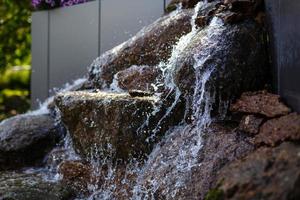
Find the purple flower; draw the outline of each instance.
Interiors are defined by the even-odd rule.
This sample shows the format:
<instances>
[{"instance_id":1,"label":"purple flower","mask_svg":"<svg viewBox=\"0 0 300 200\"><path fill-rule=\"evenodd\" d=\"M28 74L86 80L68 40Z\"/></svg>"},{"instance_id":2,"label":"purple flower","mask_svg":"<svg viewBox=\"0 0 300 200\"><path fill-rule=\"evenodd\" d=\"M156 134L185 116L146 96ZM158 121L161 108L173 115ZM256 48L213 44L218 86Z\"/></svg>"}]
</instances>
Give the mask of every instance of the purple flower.
<instances>
[{"instance_id":1,"label":"purple flower","mask_svg":"<svg viewBox=\"0 0 300 200\"><path fill-rule=\"evenodd\" d=\"M86 2L91 0L32 0L32 6L36 9L49 9L57 7L63 7L70 6Z\"/></svg>"}]
</instances>

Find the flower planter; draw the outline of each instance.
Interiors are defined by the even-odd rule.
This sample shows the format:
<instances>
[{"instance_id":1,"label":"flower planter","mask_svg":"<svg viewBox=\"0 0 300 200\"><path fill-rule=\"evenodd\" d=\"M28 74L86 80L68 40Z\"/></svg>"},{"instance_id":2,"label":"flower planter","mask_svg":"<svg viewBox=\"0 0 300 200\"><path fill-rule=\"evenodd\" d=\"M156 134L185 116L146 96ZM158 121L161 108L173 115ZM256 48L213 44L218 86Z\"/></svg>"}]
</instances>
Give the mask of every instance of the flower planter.
<instances>
[{"instance_id":1,"label":"flower planter","mask_svg":"<svg viewBox=\"0 0 300 200\"><path fill-rule=\"evenodd\" d=\"M96 57L115 46L127 40L144 26L149 24L155 20L163 14L165 4L164 0L97 0L82 4L50 10L34 12L32 16L32 75L31 79L32 91L32 104L33 108L37 106L39 102L54 94L53 88L60 88L66 83L84 76L87 72L87 68Z\"/></svg>"}]
</instances>

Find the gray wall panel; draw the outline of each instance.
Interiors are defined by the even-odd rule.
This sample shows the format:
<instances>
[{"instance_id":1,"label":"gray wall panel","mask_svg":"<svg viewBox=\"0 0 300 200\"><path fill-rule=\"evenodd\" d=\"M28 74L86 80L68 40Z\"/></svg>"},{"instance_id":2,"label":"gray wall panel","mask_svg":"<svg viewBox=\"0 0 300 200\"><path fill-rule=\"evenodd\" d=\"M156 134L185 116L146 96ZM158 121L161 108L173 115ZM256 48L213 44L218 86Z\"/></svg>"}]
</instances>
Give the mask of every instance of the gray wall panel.
<instances>
[{"instance_id":1,"label":"gray wall panel","mask_svg":"<svg viewBox=\"0 0 300 200\"><path fill-rule=\"evenodd\" d=\"M92 60L98 56L99 49L99 2L96 1L60 9L56 9L50 12L50 50L49 54L50 62L49 69L50 83L49 88L60 87L64 84L73 80L81 77L87 73L87 68L90 64Z\"/></svg>"},{"instance_id":2,"label":"gray wall panel","mask_svg":"<svg viewBox=\"0 0 300 200\"><path fill-rule=\"evenodd\" d=\"M267 13L271 36L272 57L273 63L272 63L275 80L277 87L277 91L289 105L299 112L300 112L300 42L300 28L299 24L300 12L300 0L266 0Z\"/></svg>"},{"instance_id":3,"label":"gray wall panel","mask_svg":"<svg viewBox=\"0 0 300 200\"><path fill-rule=\"evenodd\" d=\"M48 47L48 14L47 10L42 12L34 12L32 18L34 19L31 26L32 42L31 52L32 54L32 65L31 86L31 97L32 107L38 107L38 101L44 101L48 96Z\"/></svg>"},{"instance_id":4,"label":"gray wall panel","mask_svg":"<svg viewBox=\"0 0 300 200\"><path fill-rule=\"evenodd\" d=\"M270 37L270 52L272 55L272 66L274 66L272 69L273 80L272 81L275 90L277 91L279 90L278 81L278 77L279 79L278 73L279 71L277 70L279 62L279 56L276 56L280 54L279 49L279 35L280 31L279 20L280 22L279 17L273 17L280 13L279 1L269 0L265 0L266 8L266 13L268 25L269 33L273 33L269 35Z\"/></svg>"},{"instance_id":5,"label":"gray wall panel","mask_svg":"<svg viewBox=\"0 0 300 200\"><path fill-rule=\"evenodd\" d=\"M279 52L280 50L279 59L279 74L280 78L279 81L280 89L280 94L287 99L289 104L300 111L300 28L299 24L300 14L300 0L280 0L280 23L279 21L280 29L280 33L279 46L280 44Z\"/></svg>"},{"instance_id":6,"label":"gray wall panel","mask_svg":"<svg viewBox=\"0 0 300 200\"><path fill-rule=\"evenodd\" d=\"M137 33L140 29L146 25L148 25L163 15L164 9L164 0L101 0L101 53L106 51L125 41Z\"/></svg>"}]
</instances>

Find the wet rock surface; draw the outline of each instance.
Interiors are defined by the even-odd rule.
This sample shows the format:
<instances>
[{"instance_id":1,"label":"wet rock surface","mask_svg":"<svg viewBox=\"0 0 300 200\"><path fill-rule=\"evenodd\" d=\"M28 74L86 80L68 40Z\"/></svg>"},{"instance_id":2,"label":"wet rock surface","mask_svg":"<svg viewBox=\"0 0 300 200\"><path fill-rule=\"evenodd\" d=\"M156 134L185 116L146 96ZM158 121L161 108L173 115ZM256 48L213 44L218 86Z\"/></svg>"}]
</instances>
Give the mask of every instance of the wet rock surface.
<instances>
[{"instance_id":1,"label":"wet rock surface","mask_svg":"<svg viewBox=\"0 0 300 200\"><path fill-rule=\"evenodd\" d=\"M292 143L284 143L275 148L262 148L240 160L234 162L223 169L220 173L219 180L220 188L224 197L219 199L242 199L246 200L255 199L293 199L295 200L300 198L300 155L300 146Z\"/></svg>"},{"instance_id":2,"label":"wet rock surface","mask_svg":"<svg viewBox=\"0 0 300 200\"><path fill-rule=\"evenodd\" d=\"M59 172L62 176L62 182L71 187L75 190L79 192L79 193L86 194L88 193L88 186L94 184L96 181L96 177L97 176L93 175L92 167L88 164L83 163L79 161L65 161L60 164L59 168Z\"/></svg>"},{"instance_id":3,"label":"wet rock surface","mask_svg":"<svg viewBox=\"0 0 300 200\"><path fill-rule=\"evenodd\" d=\"M216 21L202 30L198 31L184 51L179 57L176 63L176 69L174 75L175 83L183 93L187 93L189 96L193 95L193 87L197 82L205 77L201 77L206 73L210 75L206 83L212 86L207 90L212 90L216 91L216 95L219 95L217 100L226 101L239 97L242 92L255 89L259 89L265 82L265 78L268 73L267 62L265 48L265 42L262 38L263 32L260 26L253 21L246 21L237 25L222 25L222 23L216 19ZM240 51L241 48L246 51ZM246 43L243 41L250 41Z\"/></svg>"},{"instance_id":4,"label":"wet rock surface","mask_svg":"<svg viewBox=\"0 0 300 200\"><path fill-rule=\"evenodd\" d=\"M78 152L86 158L92 157L93 153L94 153L101 158L108 157L115 159L120 159L125 160L130 158L128 157L136 157L148 151L146 142L145 141L148 136L147 130L140 132L138 131L147 120L148 115L150 115L154 108L155 98L153 97L132 97L127 93L111 93L99 92L95 93L83 92L72 92L62 94L56 97L55 101L62 114L62 120L69 131L73 140L75 148Z\"/></svg>"},{"instance_id":5,"label":"wet rock surface","mask_svg":"<svg viewBox=\"0 0 300 200\"><path fill-rule=\"evenodd\" d=\"M149 26L140 31L137 35L120 46L105 53L93 63L89 73L89 81L92 83L93 87L99 88L103 88L112 83L113 77L117 72L128 68L134 65L142 66L143 65L154 66L158 65L162 61L166 61L170 56L172 50L172 46L176 43L181 36L187 34L191 29L190 21L192 14L192 10L185 10L178 13L165 16L161 18Z\"/></svg>"},{"instance_id":6,"label":"wet rock surface","mask_svg":"<svg viewBox=\"0 0 300 200\"><path fill-rule=\"evenodd\" d=\"M261 126L259 134L255 137L255 142L257 145L266 144L264 145L274 146L282 142L287 141L299 141L300 139L300 117L297 113L293 113L279 118L269 120Z\"/></svg>"},{"instance_id":7,"label":"wet rock surface","mask_svg":"<svg viewBox=\"0 0 300 200\"><path fill-rule=\"evenodd\" d=\"M280 96L278 95L268 93L265 91L260 91L258 92L252 92L244 93L241 97L236 103L231 106L231 111L236 112L241 112L253 114L260 114L262 115L270 118L285 115L291 112L290 108L289 108L284 104L280 101Z\"/></svg>"},{"instance_id":8,"label":"wet rock surface","mask_svg":"<svg viewBox=\"0 0 300 200\"><path fill-rule=\"evenodd\" d=\"M4 121L0 125L0 169L16 169L22 167L40 164L43 158L56 144L64 135L64 130L61 125L57 124L56 123L53 118L46 114L42 115L22 115L15 117L9 119Z\"/></svg>"},{"instance_id":9,"label":"wet rock surface","mask_svg":"<svg viewBox=\"0 0 300 200\"><path fill-rule=\"evenodd\" d=\"M40 199L47 200L69 200L75 198L75 192L66 186L60 183L46 182L40 175L36 174L27 174L12 172L0 172L0 199L3 200L42 200Z\"/></svg>"},{"instance_id":10,"label":"wet rock surface","mask_svg":"<svg viewBox=\"0 0 300 200\"><path fill-rule=\"evenodd\" d=\"M149 66L132 66L129 68L119 72L115 75L118 86L120 88L124 90L137 90L153 92L155 88L153 86L160 78L161 80L161 72L158 68Z\"/></svg>"}]
</instances>

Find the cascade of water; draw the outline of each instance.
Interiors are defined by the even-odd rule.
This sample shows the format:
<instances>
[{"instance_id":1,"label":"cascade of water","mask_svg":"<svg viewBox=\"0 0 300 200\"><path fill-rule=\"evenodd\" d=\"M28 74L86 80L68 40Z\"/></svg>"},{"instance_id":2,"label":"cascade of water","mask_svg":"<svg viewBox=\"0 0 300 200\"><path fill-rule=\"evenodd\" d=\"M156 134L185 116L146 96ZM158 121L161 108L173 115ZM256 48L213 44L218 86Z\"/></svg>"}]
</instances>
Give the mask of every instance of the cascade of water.
<instances>
[{"instance_id":1,"label":"cascade of water","mask_svg":"<svg viewBox=\"0 0 300 200\"><path fill-rule=\"evenodd\" d=\"M196 72L196 80L193 98L193 116L192 116L194 127L188 126L179 127L170 133L163 142L163 146L157 146L155 150L151 153L150 157L142 171L134 189L134 195L133 199L155 199L155 194L160 187L160 192L170 198L174 198L176 195L185 184L185 180L189 179L193 167L201 165L198 159L199 153L203 145L202 138L203 129L208 126L212 120L211 113L213 104L215 103L215 88L209 82L216 67L213 63L209 65L204 65L210 58L212 51L218 47L218 41L214 39L222 35L224 28L222 20L217 18L213 18L208 27L198 32L193 28L192 32L182 37L177 45L174 49L178 49L182 51L184 47L185 42L190 42L195 34L201 34L201 41L202 49L199 54L194 56L194 68ZM150 177L145 177L148 170L157 172L157 175ZM146 178L149 185L142 185ZM176 59L174 63L170 62L170 68L176 64ZM199 9L200 5L199 3L195 8ZM173 55L179 52L174 51L172 55ZM159 176L164 173L163 177ZM192 27L196 27L194 23ZM164 151L164 155L160 153ZM173 169L169 169L171 165ZM158 165L155 163L161 163Z\"/></svg>"},{"instance_id":2,"label":"cascade of water","mask_svg":"<svg viewBox=\"0 0 300 200\"><path fill-rule=\"evenodd\" d=\"M163 122L166 117L170 115L171 112L178 103L179 100L181 95L181 92L174 82L174 78L173 75L179 59L181 54L183 53L190 42L197 33L199 31L195 22L198 15L199 11L203 8L204 4L203 2L199 2L195 7L193 16L192 16L191 20L191 24L192 30L187 34L181 37L177 43L173 47L171 55L167 62L160 62L158 66L158 68L162 71L163 77L163 82L159 82L155 84L157 88L161 87L165 87L168 91L168 94L163 98L167 99L170 95L175 94L173 103L169 107L162 118L158 122L156 127L153 131L153 135L150 137L153 137L160 128L161 123ZM179 12L183 8L180 4L175 12ZM160 99L162 94L160 93L156 93L156 94Z\"/></svg>"},{"instance_id":3,"label":"cascade of water","mask_svg":"<svg viewBox=\"0 0 300 200\"><path fill-rule=\"evenodd\" d=\"M177 44L173 47L172 54L167 63L160 62L159 67L163 74L164 79L163 82L158 82L152 87L157 88L163 86L169 88L169 94L175 91L175 96L174 101L167 111L165 115L158 124L159 125L164 119L172 110L176 105L180 97L181 93L175 84L173 80L173 72L179 56L184 50L194 36L197 32L195 21L196 18L200 9L203 4L202 1L196 5L195 12L191 20L192 31L188 34L180 38ZM114 199L114 195L116 188L113 182L116 177L117 171L116 167L109 163L109 161L104 159L104 160L92 162L95 168L95 171L102 171L104 164L108 171L104 183L102 183L100 187L95 186L92 190L93 194L89 198L89 200L96 199ZM125 171L125 175L122 179L122 182L131 182L127 177L133 174L139 174L141 169L138 162L132 161L127 167ZM109 86L108 90L113 91L120 91L115 81ZM180 5L177 10L173 13L174 17L181 10ZM159 111L159 107L155 107L155 108L152 114L154 114ZM161 94L159 93L154 94L159 98ZM145 123L147 125L147 119ZM155 129L153 132L155 133Z\"/></svg>"},{"instance_id":4,"label":"cascade of water","mask_svg":"<svg viewBox=\"0 0 300 200\"><path fill-rule=\"evenodd\" d=\"M194 56L195 63L193 67L196 71L196 81L194 93L193 98L193 114L192 118L196 125L199 130L210 124L211 119L211 115L212 107L215 102L215 90L214 85L209 84L209 87L206 85L211 77L212 73L216 70L216 62L213 62L208 65L204 65L210 58L212 53L218 46L218 40L215 38L220 38L220 37L224 30L223 21L216 17L212 19L210 25L206 29L202 31L203 37L200 37L201 41L200 42L202 46L202 51L199 52L199 54Z\"/></svg>"}]
</instances>

